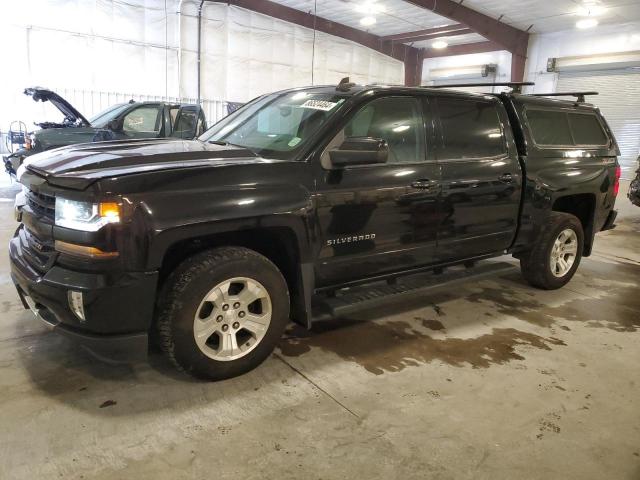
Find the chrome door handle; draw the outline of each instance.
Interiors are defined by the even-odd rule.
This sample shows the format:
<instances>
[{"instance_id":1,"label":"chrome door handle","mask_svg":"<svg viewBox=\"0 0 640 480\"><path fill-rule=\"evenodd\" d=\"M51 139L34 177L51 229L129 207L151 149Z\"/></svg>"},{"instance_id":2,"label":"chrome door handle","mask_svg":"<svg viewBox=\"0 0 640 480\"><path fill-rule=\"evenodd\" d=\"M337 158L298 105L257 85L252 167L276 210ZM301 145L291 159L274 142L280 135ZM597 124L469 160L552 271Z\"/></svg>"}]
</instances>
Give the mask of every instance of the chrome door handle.
<instances>
[{"instance_id":1,"label":"chrome door handle","mask_svg":"<svg viewBox=\"0 0 640 480\"><path fill-rule=\"evenodd\" d=\"M513 175L510 173L505 173L499 177L499 181L500 181L504 183L512 183L514 180Z\"/></svg>"},{"instance_id":2,"label":"chrome door handle","mask_svg":"<svg viewBox=\"0 0 640 480\"><path fill-rule=\"evenodd\" d=\"M414 188L418 189L429 190L434 188L438 185L436 181L429 180L423 179L425 180L417 180L411 183L411 187Z\"/></svg>"}]
</instances>

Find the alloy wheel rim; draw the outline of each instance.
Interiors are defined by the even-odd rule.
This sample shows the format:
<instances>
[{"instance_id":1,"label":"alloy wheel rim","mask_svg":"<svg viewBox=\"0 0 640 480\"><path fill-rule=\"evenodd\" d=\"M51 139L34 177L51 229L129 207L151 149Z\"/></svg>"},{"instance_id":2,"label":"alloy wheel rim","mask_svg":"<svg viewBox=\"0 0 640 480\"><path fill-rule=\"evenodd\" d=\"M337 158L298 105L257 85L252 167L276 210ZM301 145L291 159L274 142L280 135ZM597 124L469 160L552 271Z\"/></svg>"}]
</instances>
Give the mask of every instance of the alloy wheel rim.
<instances>
[{"instance_id":1,"label":"alloy wheel rim","mask_svg":"<svg viewBox=\"0 0 640 480\"><path fill-rule=\"evenodd\" d=\"M230 361L243 357L256 348L266 334L272 317L272 305L270 297L265 287L259 282L254 279L243 277L235 277L219 283L206 294L200 303L194 316L193 333L195 341L201 352L210 358L220 361Z\"/></svg>"},{"instance_id":2,"label":"alloy wheel rim","mask_svg":"<svg viewBox=\"0 0 640 480\"><path fill-rule=\"evenodd\" d=\"M558 236L555 241L551 250L550 259L550 266L552 274L558 278L563 277L570 271L576 260L578 251L578 239L574 230L570 229L564 229Z\"/></svg>"}]
</instances>

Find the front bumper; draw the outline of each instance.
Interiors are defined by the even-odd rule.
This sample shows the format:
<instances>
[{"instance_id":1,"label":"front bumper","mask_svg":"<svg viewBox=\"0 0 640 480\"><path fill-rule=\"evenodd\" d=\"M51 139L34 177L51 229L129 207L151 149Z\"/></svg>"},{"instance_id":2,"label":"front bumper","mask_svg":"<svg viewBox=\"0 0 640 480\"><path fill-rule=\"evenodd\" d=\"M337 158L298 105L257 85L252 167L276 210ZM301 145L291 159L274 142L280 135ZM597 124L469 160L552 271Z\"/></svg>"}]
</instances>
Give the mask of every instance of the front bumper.
<instances>
[{"instance_id":1,"label":"front bumper","mask_svg":"<svg viewBox=\"0 0 640 480\"><path fill-rule=\"evenodd\" d=\"M42 275L26 261L18 237L14 237L10 243L11 276L25 308L29 308L52 329L74 340L99 357L115 361L135 361L146 357L148 349L148 332L152 319L158 272L147 273L143 272L111 274L77 272L54 266ZM82 292L85 316L85 321L78 318L70 309L67 296L69 291Z\"/></svg>"}]
</instances>

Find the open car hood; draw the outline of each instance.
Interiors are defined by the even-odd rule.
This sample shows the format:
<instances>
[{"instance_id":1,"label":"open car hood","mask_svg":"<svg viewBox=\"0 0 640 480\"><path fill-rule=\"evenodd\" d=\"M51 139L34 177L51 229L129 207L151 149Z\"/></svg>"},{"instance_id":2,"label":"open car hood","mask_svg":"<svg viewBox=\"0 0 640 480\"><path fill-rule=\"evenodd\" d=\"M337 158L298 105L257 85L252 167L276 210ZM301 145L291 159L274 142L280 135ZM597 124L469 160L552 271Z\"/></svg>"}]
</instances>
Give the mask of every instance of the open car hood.
<instances>
[{"instance_id":1,"label":"open car hood","mask_svg":"<svg viewBox=\"0 0 640 480\"><path fill-rule=\"evenodd\" d=\"M32 97L34 101L40 101L44 102L49 101L57 108L60 110L65 117L66 121L82 126L90 127L91 125L89 121L76 109L68 102L53 91L40 87L31 87L24 90L24 94Z\"/></svg>"}]
</instances>

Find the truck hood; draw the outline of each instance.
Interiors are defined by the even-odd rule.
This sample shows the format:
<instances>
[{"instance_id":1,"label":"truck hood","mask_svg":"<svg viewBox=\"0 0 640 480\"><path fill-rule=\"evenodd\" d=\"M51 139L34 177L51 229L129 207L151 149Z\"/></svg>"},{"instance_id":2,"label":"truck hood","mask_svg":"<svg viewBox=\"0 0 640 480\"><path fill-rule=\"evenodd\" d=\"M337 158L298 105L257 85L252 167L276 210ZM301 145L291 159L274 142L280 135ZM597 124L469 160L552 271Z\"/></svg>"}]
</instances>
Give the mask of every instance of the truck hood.
<instances>
[{"instance_id":1,"label":"truck hood","mask_svg":"<svg viewBox=\"0 0 640 480\"><path fill-rule=\"evenodd\" d=\"M87 127L91 126L90 122L76 109L68 102L53 91L40 87L31 87L24 90L24 94L32 97L34 101L50 102L61 111L67 121L74 124Z\"/></svg>"},{"instance_id":2,"label":"truck hood","mask_svg":"<svg viewBox=\"0 0 640 480\"><path fill-rule=\"evenodd\" d=\"M272 161L260 158L247 149L236 146L205 143L200 141L139 139L80 144L51 150L28 157L18 171L18 181L25 170L45 178L49 184L82 191L92 183L103 178L163 170L253 163L267 163Z\"/></svg>"}]
</instances>

